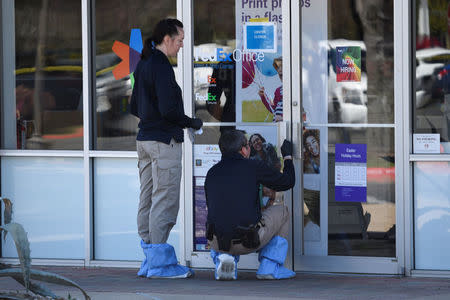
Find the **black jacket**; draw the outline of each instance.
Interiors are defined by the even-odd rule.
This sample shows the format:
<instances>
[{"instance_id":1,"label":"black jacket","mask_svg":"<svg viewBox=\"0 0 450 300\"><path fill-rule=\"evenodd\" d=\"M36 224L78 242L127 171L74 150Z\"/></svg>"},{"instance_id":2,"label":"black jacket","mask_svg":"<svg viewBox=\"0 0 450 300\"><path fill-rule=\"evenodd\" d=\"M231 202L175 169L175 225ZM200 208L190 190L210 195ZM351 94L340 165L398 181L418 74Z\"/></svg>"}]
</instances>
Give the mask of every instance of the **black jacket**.
<instances>
[{"instance_id":1,"label":"black jacket","mask_svg":"<svg viewBox=\"0 0 450 300\"><path fill-rule=\"evenodd\" d=\"M181 90L175 79L174 71L166 55L155 48L149 57L140 61L137 66L134 75L135 81L131 99L130 108L131 113L140 119L137 140L145 141L149 140L162 142L169 144L172 137L178 142L183 142L183 128L189 127L192 119L184 114L184 110Z\"/></svg>"},{"instance_id":2,"label":"black jacket","mask_svg":"<svg viewBox=\"0 0 450 300\"><path fill-rule=\"evenodd\" d=\"M216 237L233 238L234 229L238 226L242 226L246 227L252 224L256 224L261 219L261 212L259 198L259 183L277 191L287 190L291 188L295 185L295 173L292 160L285 160L284 165L284 172L282 173L267 166L263 161L246 159L238 153L235 154L222 156L221 161L215 165L208 171L205 183L205 190L208 213L207 222L214 225Z\"/></svg>"}]
</instances>

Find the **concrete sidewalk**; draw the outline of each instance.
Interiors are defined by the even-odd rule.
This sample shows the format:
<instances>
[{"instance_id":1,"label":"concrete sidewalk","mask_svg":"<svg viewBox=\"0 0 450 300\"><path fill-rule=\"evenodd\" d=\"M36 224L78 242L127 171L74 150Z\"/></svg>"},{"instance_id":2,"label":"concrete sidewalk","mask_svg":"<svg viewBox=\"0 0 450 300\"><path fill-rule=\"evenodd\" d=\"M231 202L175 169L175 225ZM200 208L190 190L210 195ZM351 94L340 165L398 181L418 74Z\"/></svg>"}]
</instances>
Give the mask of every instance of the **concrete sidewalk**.
<instances>
[{"instance_id":1,"label":"concrete sidewalk","mask_svg":"<svg viewBox=\"0 0 450 300\"><path fill-rule=\"evenodd\" d=\"M423 278L368 276L344 275L325 275L297 274L296 279L277 281L260 281L255 278L255 272L239 272L238 280L230 282L214 281L212 270L196 270L195 277L187 279L177 279L169 280L140 278L136 276L137 269L107 268L44 267L33 266L33 268L56 273L69 278L77 283L88 292L92 299L139 299L170 300L193 299L224 299L228 300L247 299L251 300L274 299L417 299L450 299L450 279L444 278ZM47 284L58 296L68 297L68 293L79 300L83 299L82 294L75 289L57 285ZM10 278L0 278L0 290L23 290L23 287Z\"/></svg>"}]
</instances>

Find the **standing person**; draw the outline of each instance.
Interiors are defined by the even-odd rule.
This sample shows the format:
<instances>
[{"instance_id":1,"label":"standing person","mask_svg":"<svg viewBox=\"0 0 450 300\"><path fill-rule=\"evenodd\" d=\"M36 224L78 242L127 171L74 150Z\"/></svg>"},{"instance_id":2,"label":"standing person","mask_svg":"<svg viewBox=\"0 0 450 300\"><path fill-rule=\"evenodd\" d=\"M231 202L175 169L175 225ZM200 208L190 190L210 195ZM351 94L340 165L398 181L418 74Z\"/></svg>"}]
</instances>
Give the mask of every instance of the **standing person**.
<instances>
[{"instance_id":1,"label":"standing person","mask_svg":"<svg viewBox=\"0 0 450 300\"><path fill-rule=\"evenodd\" d=\"M243 131L237 130L224 131L219 140L219 145L222 155L222 159L208 171L205 182L205 191L208 210L207 223L207 237L211 246L211 256L216 266L215 279L220 280L237 280L237 263L240 255L259 251L259 257L260 265L256 275L258 279L281 279L294 277L295 273L283 267L288 249L289 212L283 202L275 203L261 212L258 189L259 183L278 191L283 191L292 188L295 184L295 173L292 161L292 144L286 139L280 149L284 159L284 173L269 167L262 161L248 159L250 154L250 147Z\"/></svg>"},{"instance_id":2,"label":"standing person","mask_svg":"<svg viewBox=\"0 0 450 300\"><path fill-rule=\"evenodd\" d=\"M137 140L138 165L140 180L140 198L137 218L138 232L141 238L141 244L145 258L137 275L152 278L184 278L189 277L194 273L189 268L179 265L176 256L173 246L166 244L169 234L176 221L179 208L180 185L182 168L181 164L183 136L183 128L192 128L198 131L202 126L202 120L188 117L184 113L181 90L176 81L173 69L167 57L175 57L183 45L184 33L182 23L175 19L164 19L159 22L154 29L152 37L146 40L140 61L134 73L135 83L131 99L131 113L140 119Z\"/></svg>"}]
</instances>

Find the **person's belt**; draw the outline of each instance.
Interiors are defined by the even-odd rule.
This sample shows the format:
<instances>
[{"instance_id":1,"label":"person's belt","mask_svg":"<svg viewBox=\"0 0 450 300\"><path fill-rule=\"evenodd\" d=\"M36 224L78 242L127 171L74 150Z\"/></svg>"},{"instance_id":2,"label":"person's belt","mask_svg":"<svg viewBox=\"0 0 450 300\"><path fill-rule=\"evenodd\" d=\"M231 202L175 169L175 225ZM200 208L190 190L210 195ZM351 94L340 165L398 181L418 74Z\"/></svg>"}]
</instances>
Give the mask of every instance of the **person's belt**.
<instances>
[{"instance_id":1,"label":"person's belt","mask_svg":"<svg viewBox=\"0 0 450 300\"><path fill-rule=\"evenodd\" d=\"M236 228L236 232L240 238L230 240L232 244L241 244L245 247L251 249L259 247L260 243L259 236L259 230L260 228L265 226L264 222L261 219L256 225L252 225L248 227L243 227L239 226Z\"/></svg>"},{"instance_id":2,"label":"person's belt","mask_svg":"<svg viewBox=\"0 0 450 300\"><path fill-rule=\"evenodd\" d=\"M233 237L227 241L226 239L220 240L218 236L215 233L215 229L213 224L207 224L207 236L208 240L212 240L214 235L219 245L219 250L229 251L230 246L233 245L241 244L245 247L251 249L259 247L260 243L259 236L259 229L265 226L264 222L261 220L254 225L251 225L247 227L238 226L234 231Z\"/></svg>"}]
</instances>

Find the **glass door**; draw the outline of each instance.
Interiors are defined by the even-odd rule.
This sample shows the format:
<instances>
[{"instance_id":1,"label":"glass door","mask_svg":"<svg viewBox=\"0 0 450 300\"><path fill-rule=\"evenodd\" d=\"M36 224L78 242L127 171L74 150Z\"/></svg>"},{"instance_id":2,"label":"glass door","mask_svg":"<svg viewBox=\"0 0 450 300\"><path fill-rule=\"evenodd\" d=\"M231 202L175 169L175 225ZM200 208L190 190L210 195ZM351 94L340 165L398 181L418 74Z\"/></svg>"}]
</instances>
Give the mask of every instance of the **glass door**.
<instances>
[{"instance_id":1,"label":"glass door","mask_svg":"<svg viewBox=\"0 0 450 300\"><path fill-rule=\"evenodd\" d=\"M293 106L293 119L303 123L294 133L299 147L298 163L302 166L301 184L294 198L294 232L294 253L295 269L303 271L375 273L399 273L398 259L396 218L397 194L395 157L396 153L395 137L396 133L394 83L394 1L317 0L302 2L297 13L299 25L292 25L301 37L301 41L293 51L302 54L298 65L301 70L301 89L299 93L302 99L300 107Z\"/></svg>"},{"instance_id":2,"label":"glass door","mask_svg":"<svg viewBox=\"0 0 450 300\"><path fill-rule=\"evenodd\" d=\"M205 226L207 213L204 189L205 176L210 168L221 159L218 141L221 133L232 128L244 130L247 134L252 150L251 159L262 159L273 168L281 168L280 156L277 150L287 134L287 125L290 119L289 104L283 94L283 90L289 90L283 77L284 66L289 63L289 57L284 59L283 50L284 23L281 1L193 0L192 56L191 77L193 73L192 100L192 112L204 122L203 133L196 136L185 144L185 148L192 148L192 155L187 155L186 165L192 164L192 173L186 175L187 193L192 193L192 204L187 206L187 224L192 224L192 232L187 232L186 249L186 256L193 267L212 267L213 263L209 255L209 247L205 235ZM243 269L254 269L258 268L257 254L241 256L239 267ZM262 192L261 199L263 207L269 199L286 196L270 190ZM285 201L290 203L290 193L287 193Z\"/></svg>"}]
</instances>

